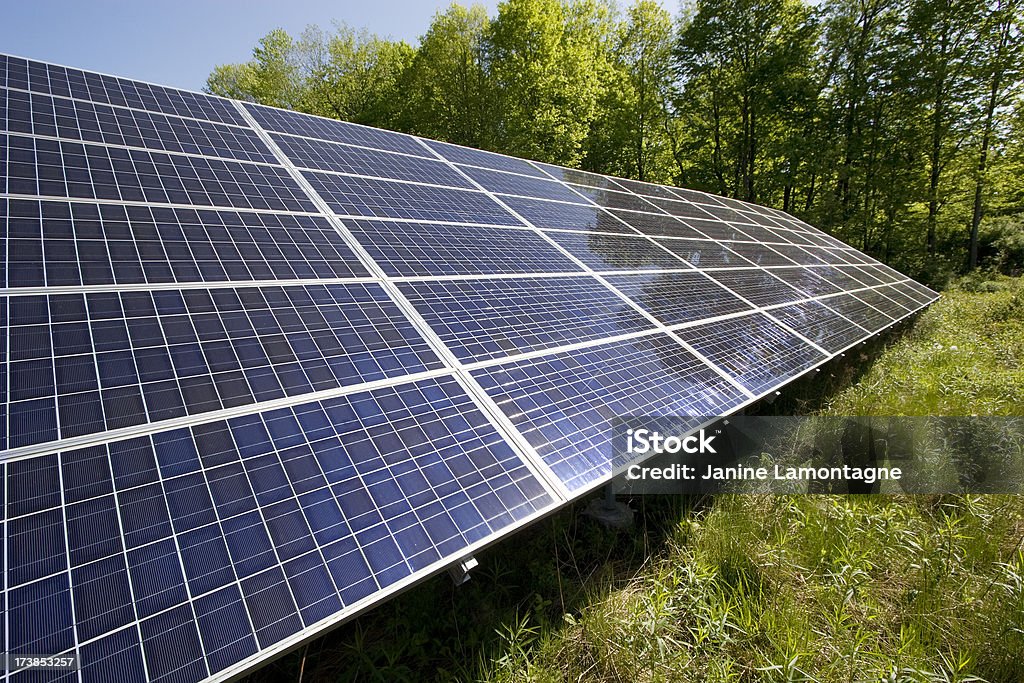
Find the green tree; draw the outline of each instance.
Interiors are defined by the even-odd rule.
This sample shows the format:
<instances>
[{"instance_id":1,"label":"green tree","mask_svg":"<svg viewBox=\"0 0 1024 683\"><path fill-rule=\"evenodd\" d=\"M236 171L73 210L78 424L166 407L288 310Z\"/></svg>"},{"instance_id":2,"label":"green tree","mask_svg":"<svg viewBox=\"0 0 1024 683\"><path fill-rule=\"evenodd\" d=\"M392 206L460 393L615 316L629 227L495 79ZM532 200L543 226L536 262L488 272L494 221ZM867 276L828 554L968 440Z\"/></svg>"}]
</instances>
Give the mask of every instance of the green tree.
<instances>
[{"instance_id":1,"label":"green tree","mask_svg":"<svg viewBox=\"0 0 1024 683\"><path fill-rule=\"evenodd\" d=\"M591 132L585 165L588 169L653 182L670 182L673 174L671 127L672 119L671 103L675 76L672 59L674 36L671 15L654 0L641 0L628 9L624 20L617 25L606 85L603 89L597 121Z\"/></svg>"},{"instance_id":2,"label":"green tree","mask_svg":"<svg viewBox=\"0 0 1024 683\"><path fill-rule=\"evenodd\" d=\"M778 153L780 133L778 126L796 94L805 92L805 80L811 63L817 28L807 5L797 0L698 0L690 17L683 23L675 53L678 68L684 83L680 101L706 107L711 111L711 130L720 189L728 188L731 194L749 201L759 200L759 177L773 165L760 163Z\"/></svg>"},{"instance_id":3,"label":"green tree","mask_svg":"<svg viewBox=\"0 0 1024 683\"><path fill-rule=\"evenodd\" d=\"M453 4L448 10L435 16L429 29L423 37L410 67L406 97L408 105L406 112L408 127L419 134L475 147L490 146L490 130L493 114L493 100L485 58L485 43L489 22L485 7L477 5L467 8Z\"/></svg>"},{"instance_id":4,"label":"green tree","mask_svg":"<svg viewBox=\"0 0 1024 683\"><path fill-rule=\"evenodd\" d=\"M498 14L490 26L488 45L488 62L498 102L494 144L499 150L538 160L576 166L583 157L585 141L596 115L605 58L602 42L609 16L608 8L591 0L564 3L557 0L508 0L499 5Z\"/></svg>"},{"instance_id":5,"label":"green tree","mask_svg":"<svg viewBox=\"0 0 1024 683\"><path fill-rule=\"evenodd\" d=\"M295 41L283 29L274 29L261 39L253 51L253 59L247 63L217 66L207 79L206 90L213 94L247 100L270 106L294 108L300 103L304 95L304 85L297 57Z\"/></svg>"}]
</instances>

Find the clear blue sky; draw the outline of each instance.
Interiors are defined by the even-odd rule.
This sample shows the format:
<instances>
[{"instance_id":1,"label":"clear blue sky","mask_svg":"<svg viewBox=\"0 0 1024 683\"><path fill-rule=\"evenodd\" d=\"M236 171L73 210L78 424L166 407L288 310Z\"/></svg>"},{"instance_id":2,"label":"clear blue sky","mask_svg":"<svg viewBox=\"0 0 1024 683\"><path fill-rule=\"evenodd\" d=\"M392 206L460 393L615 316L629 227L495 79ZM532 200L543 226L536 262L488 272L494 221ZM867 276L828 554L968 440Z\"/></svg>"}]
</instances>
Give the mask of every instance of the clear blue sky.
<instances>
[{"instance_id":1,"label":"clear blue sky","mask_svg":"<svg viewBox=\"0 0 1024 683\"><path fill-rule=\"evenodd\" d=\"M277 26L296 36L309 23L330 29L332 20L340 20L355 28L365 28L380 35L415 42L426 30L433 14L451 4L450 0L114 0L7 0L0 11L0 52L192 90L201 89L210 70L215 64L246 61L259 38ZM498 0L477 0L494 15Z\"/></svg>"}]
</instances>

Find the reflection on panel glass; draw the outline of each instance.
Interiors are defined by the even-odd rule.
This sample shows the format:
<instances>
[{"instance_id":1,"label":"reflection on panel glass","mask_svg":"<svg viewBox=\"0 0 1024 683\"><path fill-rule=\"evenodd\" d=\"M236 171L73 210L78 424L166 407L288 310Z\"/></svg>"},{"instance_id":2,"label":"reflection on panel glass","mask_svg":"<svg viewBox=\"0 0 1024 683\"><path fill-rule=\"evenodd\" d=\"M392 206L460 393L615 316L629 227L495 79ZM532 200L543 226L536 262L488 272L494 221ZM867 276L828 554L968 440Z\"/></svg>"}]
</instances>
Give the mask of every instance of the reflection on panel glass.
<instances>
[{"instance_id":1,"label":"reflection on panel glass","mask_svg":"<svg viewBox=\"0 0 1024 683\"><path fill-rule=\"evenodd\" d=\"M501 201L535 227L583 231L595 231L628 234L634 235L638 232L608 212L592 205L562 203L521 197L503 196Z\"/></svg>"},{"instance_id":2,"label":"reflection on panel glass","mask_svg":"<svg viewBox=\"0 0 1024 683\"><path fill-rule=\"evenodd\" d=\"M731 242L727 244L731 250L739 254L755 265L764 266L780 266L793 265L793 261L787 258L774 249L775 244L771 247L762 244L746 242Z\"/></svg>"},{"instance_id":3,"label":"reflection on panel glass","mask_svg":"<svg viewBox=\"0 0 1024 683\"><path fill-rule=\"evenodd\" d=\"M758 269L711 271L710 275L727 288L758 306L768 306L795 301L807 298L804 294L771 275L769 271Z\"/></svg>"},{"instance_id":4,"label":"reflection on panel glass","mask_svg":"<svg viewBox=\"0 0 1024 683\"><path fill-rule=\"evenodd\" d=\"M578 272L584 270L533 230L411 222L360 220L346 220L346 224L359 242L388 276L426 276L547 272Z\"/></svg>"},{"instance_id":5,"label":"reflection on panel glass","mask_svg":"<svg viewBox=\"0 0 1024 683\"><path fill-rule=\"evenodd\" d=\"M657 242L695 267L703 269L710 268L733 267L749 267L751 263L720 243L708 240L678 239L662 239Z\"/></svg>"},{"instance_id":6,"label":"reflection on panel glass","mask_svg":"<svg viewBox=\"0 0 1024 683\"><path fill-rule=\"evenodd\" d=\"M468 166L460 166L461 171L469 176L486 190L496 193L570 202L585 203L584 199L563 184L555 181L503 172L494 170L476 168Z\"/></svg>"},{"instance_id":7,"label":"reflection on panel glass","mask_svg":"<svg viewBox=\"0 0 1024 683\"><path fill-rule=\"evenodd\" d=\"M799 267L773 268L771 273L793 287L804 293L808 297L816 297L835 293L840 291L840 287L819 275L819 270L814 268Z\"/></svg>"},{"instance_id":8,"label":"reflection on panel glass","mask_svg":"<svg viewBox=\"0 0 1024 683\"><path fill-rule=\"evenodd\" d=\"M430 140L425 140L426 145L451 162L494 169L545 178L546 174L536 168L533 164L526 160L442 142Z\"/></svg>"},{"instance_id":9,"label":"reflection on panel glass","mask_svg":"<svg viewBox=\"0 0 1024 683\"><path fill-rule=\"evenodd\" d=\"M826 357L792 333L760 313L748 315L681 329L678 333L703 355L734 377L750 391L758 395L774 388L799 375Z\"/></svg>"},{"instance_id":10,"label":"reflection on panel glass","mask_svg":"<svg viewBox=\"0 0 1024 683\"><path fill-rule=\"evenodd\" d=\"M649 329L655 326L619 296L593 277L538 278L426 281L402 284L400 288L439 337L464 362L472 362L572 344Z\"/></svg>"},{"instance_id":11,"label":"reflection on panel glass","mask_svg":"<svg viewBox=\"0 0 1024 683\"><path fill-rule=\"evenodd\" d=\"M823 299L822 303L831 309L862 326L870 332L874 333L893 322L894 318L889 316L858 298L852 294L843 294Z\"/></svg>"},{"instance_id":12,"label":"reflection on panel glass","mask_svg":"<svg viewBox=\"0 0 1024 683\"><path fill-rule=\"evenodd\" d=\"M611 473L611 451L612 419L624 416L694 416L698 423L711 416L727 414L744 400L744 395L669 336L658 334L483 368L473 371L475 378L571 492Z\"/></svg>"},{"instance_id":13,"label":"reflection on panel glass","mask_svg":"<svg viewBox=\"0 0 1024 683\"><path fill-rule=\"evenodd\" d=\"M559 232L546 233L564 248L591 268L598 271L619 270L664 269L689 269L688 264L662 248L647 238L592 233L588 234Z\"/></svg>"},{"instance_id":14,"label":"reflection on panel glass","mask_svg":"<svg viewBox=\"0 0 1024 683\"><path fill-rule=\"evenodd\" d=\"M691 272L675 272L609 276L608 281L664 324L669 326L749 310L750 306L701 273Z\"/></svg>"},{"instance_id":15,"label":"reflection on panel glass","mask_svg":"<svg viewBox=\"0 0 1024 683\"><path fill-rule=\"evenodd\" d=\"M646 235L657 236L703 238L702 234L671 216L666 215L617 209L612 209L611 212L636 229Z\"/></svg>"},{"instance_id":16,"label":"reflection on panel glass","mask_svg":"<svg viewBox=\"0 0 1024 683\"><path fill-rule=\"evenodd\" d=\"M771 316L777 319L831 353L837 353L865 337L867 333L865 329L854 323L836 315L833 311L823 304L815 301L809 301L772 309Z\"/></svg>"}]
</instances>

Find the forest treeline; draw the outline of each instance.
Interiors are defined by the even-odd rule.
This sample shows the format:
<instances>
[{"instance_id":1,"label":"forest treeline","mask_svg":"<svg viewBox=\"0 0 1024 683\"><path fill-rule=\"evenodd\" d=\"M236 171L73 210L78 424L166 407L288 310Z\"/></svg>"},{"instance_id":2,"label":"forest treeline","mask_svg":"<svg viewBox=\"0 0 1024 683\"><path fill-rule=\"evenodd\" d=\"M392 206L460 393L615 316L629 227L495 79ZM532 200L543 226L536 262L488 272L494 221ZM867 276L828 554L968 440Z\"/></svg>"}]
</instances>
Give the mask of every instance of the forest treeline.
<instances>
[{"instance_id":1,"label":"forest treeline","mask_svg":"<svg viewBox=\"0 0 1024 683\"><path fill-rule=\"evenodd\" d=\"M1024 264L1024 54L1022 0L781 0L698 0L683 5L677 17L652 0L619 7L607 0L505 0L491 17L483 7L454 5L437 15L416 46L338 25L328 29L312 26L297 37L275 29L260 40L249 63L218 65L207 79L208 92L598 172L694 188L781 208L906 271L935 283L976 264L1018 271Z\"/></svg>"}]
</instances>

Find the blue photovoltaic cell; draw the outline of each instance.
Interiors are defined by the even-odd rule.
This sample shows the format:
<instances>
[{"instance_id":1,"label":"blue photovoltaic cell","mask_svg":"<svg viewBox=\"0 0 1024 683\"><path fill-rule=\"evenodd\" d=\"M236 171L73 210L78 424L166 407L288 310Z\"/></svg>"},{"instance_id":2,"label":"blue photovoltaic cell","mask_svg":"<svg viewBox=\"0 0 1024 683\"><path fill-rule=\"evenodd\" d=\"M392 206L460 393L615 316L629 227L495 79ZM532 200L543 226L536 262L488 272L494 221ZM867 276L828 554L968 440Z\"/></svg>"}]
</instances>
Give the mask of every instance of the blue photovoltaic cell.
<instances>
[{"instance_id":1,"label":"blue photovoltaic cell","mask_svg":"<svg viewBox=\"0 0 1024 683\"><path fill-rule=\"evenodd\" d=\"M759 313L681 329L678 333L703 355L734 377L753 394L760 395L787 382L825 359L824 355L781 326Z\"/></svg>"},{"instance_id":2,"label":"blue photovoltaic cell","mask_svg":"<svg viewBox=\"0 0 1024 683\"><path fill-rule=\"evenodd\" d=\"M804 293L806 297L817 297L835 293L841 291L841 288L829 280L819 275L817 269L805 267L783 267L771 269L771 273L791 286Z\"/></svg>"},{"instance_id":3,"label":"blue photovoltaic cell","mask_svg":"<svg viewBox=\"0 0 1024 683\"><path fill-rule=\"evenodd\" d=\"M745 399L744 395L667 335L660 334L543 356L474 370L473 375L571 492L606 477L612 471L611 420L618 416L694 416L694 425L704 421L698 418L728 413Z\"/></svg>"},{"instance_id":4,"label":"blue photovoltaic cell","mask_svg":"<svg viewBox=\"0 0 1024 683\"><path fill-rule=\"evenodd\" d=\"M740 255L753 264L763 267L786 266L793 266L794 262L771 247L760 243L740 242L730 242L726 244L730 250Z\"/></svg>"},{"instance_id":5,"label":"blue photovoltaic cell","mask_svg":"<svg viewBox=\"0 0 1024 683\"><path fill-rule=\"evenodd\" d=\"M535 227L589 232L593 231L629 234L634 235L638 232L608 212L591 205L573 204L520 197L504 196L501 200Z\"/></svg>"},{"instance_id":6,"label":"blue photovoltaic cell","mask_svg":"<svg viewBox=\"0 0 1024 683\"><path fill-rule=\"evenodd\" d=\"M647 238L596 233L560 232L552 231L545 233L574 256L596 271L664 269L690 269L689 265Z\"/></svg>"},{"instance_id":7,"label":"blue photovoltaic cell","mask_svg":"<svg viewBox=\"0 0 1024 683\"><path fill-rule=\"evenodd\" d=\"M664 324L670 326L750 310L750 306L721 286L701 273L687 272L675 272L609 276L608 281L631 300L639 304Z\"/></svg>"},{"instance_id":8,"label":"blue photovoltaic cell","mask_svg":"<svg viewBox=\"0 0 1024 683\"><path fill-rule=\"evenodd\" d=\"M426 144L432 149L451 162L493 169L546 178L546 174L529 161L494 153L431 140L425 140Z\"/></svg>"},{"instance_id":9,"label":"blue photovoltaic cell","mask_svg":"<svg viewBox=\"0 0 1024 683\"><path fill-rule=\"evenodd\" d=\"M9 132L61 138L74 141L95 142L109 145L135 147L240 160L277 163L273 154L251 129L94 103L8 89L0 92L0 113L6 105L6 120L0 115L0 128Z\"/></svg>"},{"instance_id":10,"label":"blue photovoltaic cell","mask_svg":"<svg viewBox=\"0 0 1024 683\"><path fill-rule=\"evenodd\" d=\"M893 322L894 318L866 303L852 294L844 294L822 299L820 302L832 310L853 321L873 333L877 332Z\"/></svg>"},{"instance_id":11,"label":"blue photovoltaic cell","mask_svg":"<svg viewBox=\"0 0 1024 683\"><path fill-rule=\"evenodd\" d=\"M521 222L487 195L478 191L437 187L308 171L302 174L323 198L334 212L339 215L445 221L520 226Z\"/></svg>"},{"instance_id":12,"label":"blue photovoltaic cell","mask_svg":"<svg viewBox=\"0 0 1024 683\"><path fill-rule=\"evenodd\" d=\"M8 254L6 287L21 287L271 280L362 277L370 275L333 226L320 216L312 216L144 206L12 199L0 201L0 208L8 206L0 222L0 240L7 237Z\"/></svg>"},{"instance_id":13,"label":"blue photovoltaic cell","mask_svg":"<svg viewBox=\"0 0 1024 683\"><path fill-rule=\"evenodd\" d=\"M215 121L245 126L245 121L229 101L199 93L178 90L140 82L2 55L0 55L0 69L7 73L6 87L119 106L123 106L204 120Z\"/></svg>"},{"instance_id":14,"label":"blue photovoltaic cell","mask_svg":"<svg viewBox=\"0 0 1024 683\"><path fill-rule=\"evenodd\" d=\"M572 169L539 162L531 162L537 167L556 179L564 182L587 187L602 189L606 188L623 191L624 187L616 182L617 179L577 169Z\"/></svg>"},{"instance_id":15,"label":"blue photovoltaic cell","mask_svg":"<svg viewBox=\"0 0 1024 683\"><path fill-rule=\"evenodd\" d=\"M440 338L465 363L507 356L649 329L654 326L622 299L597 280L589 277L424 281L401 284L401 290Z\"/></svg>"},{"instance_id":16,"label":"blue photovoltaic cell","mask_svg":"<svg viewBox=\"0 0 1024 683\"><path fill-rule=\"evenodd\" d=\"M837 315L825 305L816 301L809 301L771 309L771 315L784 324L793 329L831 353L837 353L866 336L866 330L858 325Z\"/></svg>"},{"instance_id":17,"label":"blue photovoltaic cell","mask_svg":"<svg viewBox=\"0 0 1024 683\"><path fill-rule=\"evenodd\" d=\"M657 212L657 207L644 199L634 194L610 189L585 187L572 185L571 187L599 206L608 209L620 209L645 212Z\"/></svg>"},{"instance_id":18,"label":"blue photovoltaic cell","mask_svg":"<svg viewBox=\"0 0 1024 683\"><path fill-rule=\"evenodd\" d=\"M195 681L220 671L432 563L546 508L554 501L454 379L430 379L133 439L132 458L115 458L124 441L85 450L105 466L98 483L106 493L66 507L69 553L65 552L60 485L49 484L59 495L26 508L8 506L8 624L16 652L65 652L77 641L97 641L78 650L82 663L94 680L111 680L116 671L131 680L141 677L143 660L151 679ZM20 471L38 472L84 460L80 450L46 457L47 467L37 467L38 458L9 463ZM123 632L139 619L142 652L136 635ZM150 501L151 512L141 512L139 500Z\"/></svg>"},{"instance_id":19,"label":"blue photovoltaic cell","mask_svg":"<svg viewBox=\"0 0 1024 683\"><path fill-rule=\"evenodd\" d=\"M496 193L523 196L539 199L559 200L568 202L585 203L584 199L578 194L569 190L566 185L550 180L467 166L460 169L486 190Z\"/></svg>"},{"instance_id":20,"label":"blue photovoltaic cell","mask_svg":"<svg viewBox=\"0 0 1024 683\"><path fill-rule=\"evenodd\" d=\"M427 223L354 220L346 220L345 224L378 265L390 276L433 276L479 274L551 272L581 272L581 268L535 231L487 227L447 225Z\"/></svg>"},{"instance_id":21,"label":"blue photovoltaic cell","mask_svg":"<svg viewBox=\"0 0 1024 683\"><path fill-rule=\"evenodd\" d=\"M640 232L647 235L660 236L702 238L702 234L670 216L658 214L624 210L611 210L615 215Z\"/></svg>"},{"instance_id":22,"label":"blue photovoltaic cell","mask_svg":"<svg viewBox=\"0 0 1024 683\"><path fill-rule=\"evenodd\" d=\"M673 216L685 219L691 218L704 219L713 219L714 217L699 205L677 199L650 198L649 200L664 211Z\"/></svg>"},{"instance_id":23,"label":"blue photovoltaic cell","mask_svg":"<svg viewBox=\"0 0 1024 683\"><path fill-rule=\"evenodd\" d=\"M749 267L751 263L727 247L737 243L721 243L709 240L679 239L660 239L656 242L694 267L699 269Z\"/></svg>"},{"instance_id":24,"label":"blue photovoltaic cell","mask_svg":"<svg viewBox=\"0 0 1024 683\"><path fill-rule=\"evenodd\" d=\"M274 135L271 137L293 164L300 167L351 174L403 180L465 188L474 188L473 184L448 164L442 161L321 141L310 140L287 135Z\"/></svg>"},{"instance_id":25,"label":"blue photovoltaic cell","mask_svg":"<svg viewBox=\"0 0 1024 683\"><path fill-rule=\"evenodd\" d=\"M343 285L77 294L15 297L11 301L9 382L10 400L9 439L13 447L59 438L76 436L226 408L439 368L441 363L379 285Z\"/></svg>"},{"instance_id":26,"label":"blue photovoltaic cell","mask_svg":"<svg viewBox=\"0 0 1024 683\"><path fill-rule=\"evenodd\" d=\"M292 211L316 211L313 205L283 167L113 147L11 135L7 137L8 155L7 192L16 194L170 204Z\"/></svg>"},{"instance_id":27,"label":"blue photovoltaic cell","mask_svg":"<svg viewBox=\"0 0 1024 683\"><path fill-rule=\"evenodd\" d=\"M801 300L809 297L770 274L771 271L756 269L710 271L709 275L721 284L734 293L758 306L769 306Z\"/></svg>"},{"instance_id":28,"label":"blue photovoltaic cell","mask_svg":"<svg viewBox=\"0 0 1024 683\"><path fill-rule=\"evenodd\" d=\"M428 149L411 136L358 125L342 121L327 119L254 104L246 103L245 107L261 127L267 130L288 133L304 137L344 143L382 150L399 152L429 158L435 158Z\"/></svg>"}]
</instances>

